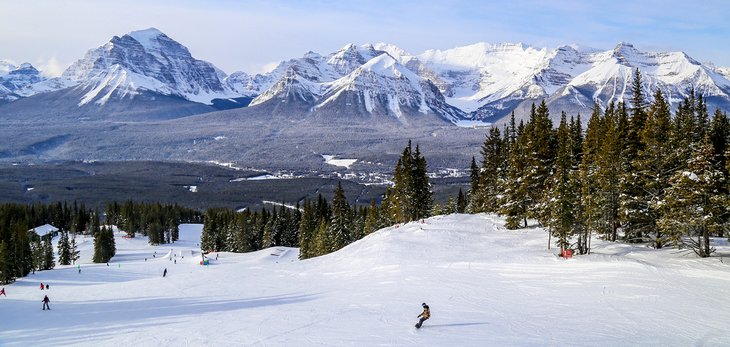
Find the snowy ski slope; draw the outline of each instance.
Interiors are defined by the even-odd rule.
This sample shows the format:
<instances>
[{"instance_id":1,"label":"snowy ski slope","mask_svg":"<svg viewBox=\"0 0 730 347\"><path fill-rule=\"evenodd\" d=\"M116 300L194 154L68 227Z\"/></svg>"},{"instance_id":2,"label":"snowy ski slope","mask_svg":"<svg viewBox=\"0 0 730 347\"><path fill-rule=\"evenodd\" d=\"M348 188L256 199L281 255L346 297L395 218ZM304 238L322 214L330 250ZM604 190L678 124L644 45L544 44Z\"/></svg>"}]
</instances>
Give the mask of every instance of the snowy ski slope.
<instances>
[{"instance_id":1,"label":"snowy ski slope","mask_svg":"<svg viewBox=\"0 0 730 347\"><path fill-rule=\"evenodd\" d=\"M563 261L547 249L547 234L540 228L506 231L500 218L489 215L450 215L383 229L333 254L299 262L297 249L277 247L246 254L220 253L218 261L212 253L209 267L200 266L198 244L202 225L182 225L180 242L160 247L147 246L145 239L116 239L118 251L110 264L90 264L92 239L82 244L81 274L72 266L59 266L55 270L39 272L5 287L8 297L0 297L0 346L456 346L535 346L558 345L599 346L730 346L730 259L699 259L684 253L593 240L594 254ZM419 331L414 328L422 301L430 304L432 316ZM715 240L719 253L730 254L730 247L725 240ZM52 311L41 311L42 295L49 294ZM39 282L50 283L50 291L39 291ZM161 278L166 267L169 276Z\"/></svg>"}]
</instances>

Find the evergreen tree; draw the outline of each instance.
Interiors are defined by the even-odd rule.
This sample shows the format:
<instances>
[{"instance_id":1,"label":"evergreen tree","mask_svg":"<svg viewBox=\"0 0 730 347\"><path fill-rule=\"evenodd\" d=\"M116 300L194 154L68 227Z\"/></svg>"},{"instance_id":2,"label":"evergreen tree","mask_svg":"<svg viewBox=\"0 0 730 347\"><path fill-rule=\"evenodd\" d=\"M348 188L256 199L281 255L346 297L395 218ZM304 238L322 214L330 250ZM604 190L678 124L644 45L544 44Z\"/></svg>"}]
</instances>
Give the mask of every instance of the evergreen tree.
<instances>
[{"instance_id":1,"label":"evergreen tree","mask_svg":"<svg viewBox=\"0 0 730 347\"><path fill-rule=\"evenodd\" d=\"M28 228L27 223L19 222L12 227L14 230L10 245L12 245L12 258L15 264L15 277L23 277L32 271L33 265L33 257L27 232ZM53 250L49 241L44 250L45 254L45 269L52 269L55 265L53 262ZM50 252L50 263L48 260L48 252Z\"/></svg>"},{"instance_id":2,"label":"evergreen tree","mask_svg":"<svg viewBox=\"0 0 730 347\"><path fill-rule=\"evenodd\" d=\"M517 136L515 141L510 148L509 155L509 160L504 180L500 183L500 189L502 193L501 199L499 199L500 205L499 213L506 216L506 227L509 229L518 229L523 221L525 226L527 225L528 187L523 181L527 167L527 136L524 135L524 127L521 122L517 131Z\"/></svg>"},{"instance_id":3,"label":"evergreen tree","mask_svg":"<svg viewBox=\"0 0 730 347\"><path fill-rule=\"evenodd\" d=\"M480 171L479 188L479 193L476 200L474 208L474 212L496 212L498 207L497 201L497 197L499 193L499 181L501 173L504 169L504 146L500 130L496 127L492 127L481 149L482 159L482 166Z\"/></svg>"},{"instance_id":4,"label":"evergreen tree","mask_svg":"<svg viewBox=\"0 0 730 347\"><path fill-rule=\"evenodd\" d=\"M332 203L332 216L326 232L329 237L330 243L329 241L327 252L332 252L340 249L353 241L351 228L352 220L351 209L345 197L341 182L338 182L338 186L335 191Z\"/></svg>"},{"instance_id":5,"label":"evergreen tree","mask_svg":"<svg viewBox=\"0 0 730 347\"><path fill-rule=\"evenodd\" d=\"M363 229L364 235L368 235L382 227L379 222L380 219L378 211L378 208L374 199L372 199L368 208Z\"/></svg>"},{"instance_id":6,"label":"evergreen tree","mask_svg":"<svg viewBox=\"0 0 730 347\"><path fill-rule=\"evenodd\" d=\"M464 195L462 190L460 189L458 194L457 197L456 206L457 204L456 212L459 213L465 213L467 205L467 201L465 196Z\"/></svg>"},{"instance_id":7,"label":"evergreen tree","mask_svg":"<svg viewBox=\"0 0 730 347\"><path fill-rule=\"evenodd\" d=\"M719 168L725 169L727 161L727 157L725 153L728 148L728 146L730 139L730 122L726 114L717 109L712 119L710 132L709 134L711 142L713 146L714 157L713 162ZM728 173L727 169L724 173Z\"/></svg>"},{"instance_id":8,"label":"evergreen tree","mask_svg":"<svg viewBox=\"0 0 730 347\"><path fill-rule=\"evenodd\" d=\"M303 210L299 228L299 240L300 252L299 259L306 259L311 257L316 253L315 250L316 246L315 239L318 223L315 209L309 200L305 200L303 206Z\"/></svg>"},{"instance_id":9,"label":"evergreen tree","mask_svg":"<svg viewBox=\"0 0 730 347\"><path fill-rule=\"evenodd\" d=\"M65 232L61 232L61 236L58 243L58 247L59 261L60 265L71 265L71 259L70 246L68 238L68 234Z\"/></svg>"},{"instance_id":10,"label":"evergreen tree","mask_svg":"<svg viewBox=\"0 0 730 347\"><path fill-rule=\"evenodd\" d=\"M428 217L431 211L433 202L431 189L427 173L427 163L425 158L421 155L419 146L416 146L415 152L412 151L411 141L404 150L396 166L394 173L394 186L387 190L384 201L387 201L387 205L390 217L396 222L406 222L423 218Z\"/></svg>"},{"instance_id":11,"label":"evergreen tree","mask_svg":"<svg viewBox=\"0 0 730 347\"><path fill-rule=\"evenodd\" d=\"M634 225L640 222L640 230L645 236L650 238L655 248L662 248L668 241L657 226L657 221L661 218L659 206L664 199L664 192L669 184L669 177L672 173L671 161L672 149L666 142L666 136L671 132L671 119L669 105L659 89L654 96L654 100L648 112L646 124L641 134L642 149L638 154L633 166L636 171L633 176L635 180L635 186L642 189L634 195L637 200L634 205L638 208L634 217Z\"/></svg>"},{"instance_id":12,"label":"evergreen tree","mask_svg":"<svg viewBox=\"0 0 730 347\"><path fill-rule=\"evenodd\" d=\"M0 284L7 284L11 283L15 281L15 275L14 268L12 260L9 249L5 241L0 240Z\"/></svg>"},{"instance_id":13,"label":"evergreen tree","mask_svg":"<svg viewBox=\"0 0 730 347\"><path fill-rule=\"evenodd\" d=\"M468 205L467 209L469 213L476 213L480 212L481 201L482 201L480 193L481 193L480 186L480 170L476 163L475 157L472 157L470 168L470 189L468 195Z\"/></svg>"},{"instance_id":14,"label":"evergreen tree","mask_svg":"<svg viewBox=\"0 0 730 347\"><path fill-rule=\"evenodd\" d=\"M702 146L697 149L689 163L687 171L677 171L671 178L672 185L667 189L666 198L662 205L665 210L660 221L659 225L675 244L687 246L695 252L699 257L708 257L715 251L710 245L710 234L726 226L726 222L721 217L727 214L726 201L721 201L727 197L718 193L726 183L723 173L712 164L713 154L713 147L707 137Z\"/></svg>"},{"instance_id":15,"label":"evergreen tree","mask_svg":"<svg viewBox=\"0 0 730 347\"><path fill-rule=\"evenodd\" d=\"M527 139L525 143L525 152L527 153L526 162L523 179L520 183L526 192L527 204L527 217L537 218L540 223L545 225L549 214L544 200L546 187L555 158L555 138L553 131L552 123L549 117L549 112L544 99L538 107L531 112L530 120L526 126L525 131L525 135Z\"/></svg>"},{"instance_id":16,"label":"evergreen tree","mask_svg":"<svg viewBox=\"0 0 730 347\"><path fill-rule=\"evenodd\" d=\"M573 167L573 151L571 143L571 134L567 123L566 116L563 112L557 134L557 156L555 162L555 166L550 181L549 187L546 192L546 203L549 214L546 223L556 240L557 244L562 251L570 248L570 239L572 235L576 218L575 212L578 205L579 196L577 195L578 189L576 185L576 179Z\"/></svg>"},{"instance_id":17,"label":"evergreen tree","mask_svg":"<svg viewBox=\"0 0 730 347\"><path fill-rule=\"evenodd\" d=\"M44 260L43 269L47 270L55 268L55 261L54 256L53 247L51 243L50 238L45 238L43 242L43 248ZM23 275L24 277L27 273Z\"/></svg>"},{"instance_id":18,"label":"evergreen tree","mask_svg":"<svg viewBox=\"0 0 730 347\"><path fill-rule=\"evenodd\" d=\"M69 247L69 253L72 264L75 264L75 261L79 259L79 256L80 252L77 247L76 240L76 234L72 233L70 242Z\"/></svg>"}]
</instances>

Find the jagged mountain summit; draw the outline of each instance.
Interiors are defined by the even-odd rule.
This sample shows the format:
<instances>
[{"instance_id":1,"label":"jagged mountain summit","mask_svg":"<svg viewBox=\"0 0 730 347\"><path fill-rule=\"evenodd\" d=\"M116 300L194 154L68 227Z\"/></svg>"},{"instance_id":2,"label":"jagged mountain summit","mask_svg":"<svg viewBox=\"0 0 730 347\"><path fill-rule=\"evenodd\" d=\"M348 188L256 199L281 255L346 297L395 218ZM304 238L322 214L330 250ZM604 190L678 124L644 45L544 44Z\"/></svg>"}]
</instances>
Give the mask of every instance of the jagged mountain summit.
<instances>
[{"instance_id":1,"label":"jagged mountain summit","mask_svg":"<svg viewBox=\"0 0 730 347\"><path fill-rule=\"evenodd\" d=\"M497 44L480 43L444 50L428 50L415 56L392 44L349 44L330 54L308 52L301 57L283 61L271 72L253 75L240 71L228 75L210 63L195 59L186 47L153 27L114 37L102 46L90 50L57 78L47 79L29 64L17 65L0 61L0 103L5 103L4 112L16 117L60 115L96 118L101 114L110 119L121 113L134 114L134 119L169 119L228 108L251 106L255 114L317 119L353 121L395 120L404 124L436 119L456 124L474 124L466 121L499 122L515 111L520 118L532 103L545 100L555 117L562 111L587 116L595 101L603 108L611 102L630 100L632 75L637 68L642 72L645 93L650 97L655 89L661 89L675 107L692 90L703 95L710 106L730 111L730 68L716 67L710 63L700 63L683 52L644 52L628 43L620 43L612 50L601 50L572 45L549 48L507 43Z\"/></svg>"},{"instance_id":2,"label":"jagged mountain summit","mask_svg":"<svg viewBox=\"0 0 730 347\"><path fill-rule=\"evenodd\" d=\"M103 46L89 51L84 58L71 65L61 77L78 83L77 88L82 89L86 92L78 105L90 103L105 104L113 95L119 98L132 97L143 91L155 92L160 94L177 96L190 101L211 105L213 99L226 98L241 96L225 82L226 74L210 63L193 58L188 49L155 28L135 31L120 37L115 36Z\"/></svg>"},{"instance_id":3,"label":"jagged mountain summit","mask_svg":"<svg viewBox=\"0 0 730 347\"><path fill-rule=\"evenodd\" d=\"M380 119L395 120L403 124L410 124L412 120L423 121L444 121L456 123L463 118L464 113L452 106L447 104L442 94L429 80L412 71L384 50L379 50L369 44L359 46L348 44L336 52L324 56L310 51L299 59L293 59L282 63L269 74L256 76L255 80L261 81L258 88L266 90L252 101L250 106L267 105L276 105L277 113L283 113L298 109L307 114L313 114L316 118L358 120ZM284 103L291 107L281 107ZM271 84L268 88L262 87Z\"/></svg>"}]
</instances>

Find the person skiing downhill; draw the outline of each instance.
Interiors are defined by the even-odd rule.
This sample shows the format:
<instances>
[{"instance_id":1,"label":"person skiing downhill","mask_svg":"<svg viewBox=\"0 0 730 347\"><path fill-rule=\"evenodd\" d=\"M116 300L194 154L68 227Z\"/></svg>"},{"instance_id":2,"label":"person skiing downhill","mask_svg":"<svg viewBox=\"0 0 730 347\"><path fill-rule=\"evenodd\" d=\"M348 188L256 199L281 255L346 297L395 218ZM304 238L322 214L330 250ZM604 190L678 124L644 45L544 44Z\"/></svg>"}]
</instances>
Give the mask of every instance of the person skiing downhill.
<instances>
[{"instance_id":1,"label":"person skiing downhill","mask_svg":"<svg viewBox=\"0 0 730 347\"><path fill-rule=\"evenodd\" d=\"M165 267L163 274L163 278L166 277L167 271L167 270Z\"/></svg>"},{"instance_id":2,"label":"person skiing downhill","mask_svg":"<svg viewBox=\"0 0 730 347\"><path fill-rule=\"evenodd\" d=\"M43 303L43 310L46 310L46 307L49 311L50 310L49 301L50 301L47 295L46 295L42 301Z\"/></svg>"},{"instance_id":3,"label":"person skiing downhill","mask_svg":"<svg viewBox=\"0 0 730 347\"><path fill-rule=\"evenodd\" d=\"M5 292L5 289L3 288L1 289L0 290L0 295L7 296Z\"/></svg>"},{"instance_id":4,"label":"person skiing downhill","mask_svg":"<svg viewBox=\"0 0 730 347\"><path fill-rule=\"evenodd\" d=\"M426 320L430 318L430 310L429 306L425 303L422 303L423 311L422 313L417 316L421 320L414 326L419 330L422 325L422 323Z\"/></svg>"}]
</instances>

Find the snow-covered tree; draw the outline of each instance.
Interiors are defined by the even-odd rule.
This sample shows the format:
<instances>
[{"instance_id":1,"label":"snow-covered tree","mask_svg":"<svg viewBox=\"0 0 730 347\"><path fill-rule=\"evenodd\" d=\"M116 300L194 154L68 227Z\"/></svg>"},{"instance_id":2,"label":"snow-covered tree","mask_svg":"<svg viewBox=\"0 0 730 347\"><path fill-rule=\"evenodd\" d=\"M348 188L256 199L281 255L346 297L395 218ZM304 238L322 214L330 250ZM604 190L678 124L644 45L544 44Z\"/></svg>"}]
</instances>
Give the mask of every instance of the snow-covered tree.
<instances>
[{"instance_id":1,"label":"snow-covered tree","mask_svg":"<svg viewBox=\"0 0 730 347\"><path fill-rule=\"evenodd\" d=\"M666 191L666 198L661 204L664 211L659 223L663 231L675 244L688 247L701 257L709 257L714 251L710 244L710 234L726 227L727 204L726 200L728 196L718 193L726 184L725 177L722 171L712 165L713 148L707 139L694 153L688 164L688 169L684 171L678 171L670 178L671 186Z\"/></svg>"}]
</instances>

